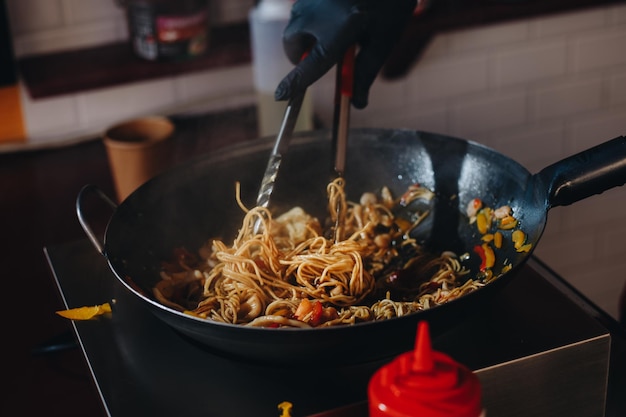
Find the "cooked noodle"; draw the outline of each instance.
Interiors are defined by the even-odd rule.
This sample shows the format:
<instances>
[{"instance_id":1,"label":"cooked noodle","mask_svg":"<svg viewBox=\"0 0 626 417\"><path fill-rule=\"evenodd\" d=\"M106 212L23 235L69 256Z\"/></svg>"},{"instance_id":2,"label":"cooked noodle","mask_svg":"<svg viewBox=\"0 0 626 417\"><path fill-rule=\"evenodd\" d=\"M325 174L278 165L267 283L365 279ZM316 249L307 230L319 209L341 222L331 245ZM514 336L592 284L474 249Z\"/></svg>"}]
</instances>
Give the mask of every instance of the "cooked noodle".
<instances>
[{"instance_id":1,"label":"cooked noodle","mask_svg":"<svg viewBox=\"0 0 626 417\"><path fill-rule=\"evenodd\" d=\"M213 240L199 251L200 257L184 252L176 264L166 263L161 280L154 289L155 297L168 306L202 318L227 323L267 327L318 327L387 319L430 308L458 297L483 285L480 281L460 278L467 274L455 254L447 252L436 256L425 252L408 234L429 214L425 211L418 213L409 221L394 216L392 209L400 204L405 206L416 200L429 200L434 196L427 188L412 186L399 201L392 200L388 189L383 189L382 198L370 193L364 194L359 203L346 200L343 179L337 179L328 185L328 208L330 229L325 236L319 221L297 207L274 219L267 208L257 207L247 210L237 237L230 246L219 240Z\"/></svg>"}]
</instances>

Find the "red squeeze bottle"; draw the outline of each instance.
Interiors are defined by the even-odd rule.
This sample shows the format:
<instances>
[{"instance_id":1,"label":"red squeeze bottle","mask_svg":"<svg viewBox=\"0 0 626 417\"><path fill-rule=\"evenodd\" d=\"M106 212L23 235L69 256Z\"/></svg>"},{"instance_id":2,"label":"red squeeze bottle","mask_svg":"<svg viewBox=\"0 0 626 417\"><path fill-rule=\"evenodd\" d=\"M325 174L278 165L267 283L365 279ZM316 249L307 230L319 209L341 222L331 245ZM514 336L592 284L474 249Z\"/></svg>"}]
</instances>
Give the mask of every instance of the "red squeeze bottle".
<instances>
[{"instance_id":1,"label":"red squeeze bottle","mask_svg":"<svg viewBox=\"0 0 626 417\"><path fill-rule=\"evenodd\" d=\"M370 380L368 387L369 417L484 417L485 413L483 409L480 382L473 372L447 355L432 349L429 331L427 322L423 321L418 324L418 328L414 350L401 354L390 363L377 370Z\"/></svg>"}]
</instances>

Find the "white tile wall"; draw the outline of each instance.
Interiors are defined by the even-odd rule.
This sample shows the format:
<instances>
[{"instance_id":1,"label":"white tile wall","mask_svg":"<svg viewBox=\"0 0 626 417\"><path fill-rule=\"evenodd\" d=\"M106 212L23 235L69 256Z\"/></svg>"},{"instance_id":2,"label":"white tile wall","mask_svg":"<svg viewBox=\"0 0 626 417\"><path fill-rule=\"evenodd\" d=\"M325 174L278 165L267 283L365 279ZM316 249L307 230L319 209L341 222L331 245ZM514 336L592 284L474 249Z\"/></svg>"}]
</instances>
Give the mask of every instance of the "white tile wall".
<instances>
[{"instance_id":1,"label":"white tile wall","mask_svg":"<svg viewBox=\"0 0 626 417\"><path fill-rule=\"evenodd\" d=\"M44 32L48 30L62 27L64 23L64 12L61 0L50 0L46 1L34 0L10 0L5 2L10 19L11 28L15 40L22 35L33 32Z\"/></svg>"},{"instance_id":2,"label":"white tile wall","mask_svg":"<svg viewBox=\"0 0 626 417\"><path fill-rule=\"evenodd\" d=\"M615 5L439 34L406 78L395 81L378 80L373 86L368 109L352 111L352 125L357 126L399 128L404 127L453 135L481 142L515 159L534 172L557 160L626 132L626 5ZM253 102L252 74L249 65L237 68L203 72L90 92L34 101L24 96L27 126L32 144L45 144L91 134L118 119L148 112L166 113L199 108L206 110L239 106ZM546 230L535 253L610 314L617 316L618 294L626 283L626 188L621 187L564 207L550 209ZM7 0L17 56L127 39L125 17L113 0ZM325 123L331 123L335 74L327 74L312 89L316 115ZM215 24L245 20L253 1L212 0Z\"/></svg>"},{"instance_id":3,"label":"white tile wall","mask_svg":"<svg viewBox=\"0 0 626 417\"><path fill-rule=\"evenodd\" d=\"M238 0L234 1L230 0L210 0L212 9L214 16L213 22L218 25L236 22L240 22L247 19L248 12L254 4L256 0Z\"/></svg>"},{"instance_id":4,"label":"white tile wall","mask_svg":"<svg viewBox=\"0 0 626 417\"><path fill-rule=\"evenodd\" d=\"M210 111L253 105L255 97L252 90L252 77L250 65L243 66L216 71L201 71L190 75L165 78L122 85L115 87L34 100L29 97L27 92L22 87L22 100L29 137L27 147L36 147L48 145L62 145L98 135L109 125L138 115L153 114L167 114L187 112Z\"/></svg>"},{"instance_id":5,"label":"white tile wall","mask_svg":"<svg viewBox=\"0 0 626 417\"><path fill-rule=\"evenodd\" d=\"M119 0L6 0L14 42L15 53L17 57L36 54L94 46L128 39L128 30L124 8L118 5ZM248 10L254 5L254 0L209 0L212 25L220 25L247 20Z\"/></svg>"},{"instance_id":6,"label":"white tile wall","mask_svg":"<svg viewBox=\"0 0 626 417\"><path fill-rule=\"evenodd\" d=\"M104 89L84 94L77 94L77 100L81 121L86 125L96 124L127 117L132 117L143 112L157 112L177 101L175 86L170 78L141 82Z\"/></svg>"},{"instance_id":7,"label":"white tile wall","mask_svg":"<svg viewBox=\"0 0 626 417\"><path fill-rule=\"evenodd\" d=\"M116 5L115 0L10 0L6 1L14 42L15 56L20 57L35 54L86 47L104 44L127 39L128 33L123 10Z\"/></svg>"},{"instance_id":8,"label":"white tile wall","mask_svg":"<svg viewBox=\"0 0 626 417\"><path fill-rule=\"evenodd\" d=\"M578 33L589 30L601 29L606 23L608 19L607 15L613 9L605 8L600 8L593 10L579 11L537 18L533 22L536 26L537 38L546 38L561 35L567 36L573 33Z\"/></svg>"},{"instance_id":9,"label":"white tile wall","mask_svg":"<svg viewBox=\"0 0 626 417\"><path fill-rule=\"evenodd\" d=\"M78 24L87 23L104 20L119 20L125 11L117 5L119 0L62 0L67 24Z\"/></svg>"},{"instance_id":10,"label":"white tile wall","mask_svg":"<svg viewBox=\"0 0 626 417\"><path fill-rule=\"evenodd\" d=\"M496 52L494 58L494 72L493 76L495 85L501 88L523 83L531 83L556 77L561 77L566 73L567 59L567 51L565 40L560 39L549 41L541 40L528 42L513 49L504 48Z\"/></svg>"},{"instance_id":11,"label":"white tile wall","mask_svg":"<svg viewBox=\"0 0 626 417\"><path fill-rule=\"evenodd\" d=\"M608 97L609 105L615 105L617 106L621 105L626 104L626 69L625 71L611 75L608 80Z\"/></svg>"},{"instance_id":12,"label":"white tile wall","mask_svg":"<svg viewBox=\"0 0 626 417\"><path fill-rule=\"evenodd\" d=\"M449 51L453 53L465 53L475 51L483 48L509 45L526 40L529 36L529 24L525 21L520 21L503 24L495 24L484 27L478 30L474 29L458 30L449 36Z\"/></svg>"},{"instance_id":13,"label":"white tile wall","mask_svg":"<svg viewBox=\"0 0 626 417\"><path fill-rule=\"evenodd\" d=\"M43 135L54 133L64 134L64 132L72 131L75 127L80 125L76 96L67 96L55 97L34 101L30 100L27 94L23 94L22 99L22 103L25 117L31 139Z\"/></svg>"}]
</instances>

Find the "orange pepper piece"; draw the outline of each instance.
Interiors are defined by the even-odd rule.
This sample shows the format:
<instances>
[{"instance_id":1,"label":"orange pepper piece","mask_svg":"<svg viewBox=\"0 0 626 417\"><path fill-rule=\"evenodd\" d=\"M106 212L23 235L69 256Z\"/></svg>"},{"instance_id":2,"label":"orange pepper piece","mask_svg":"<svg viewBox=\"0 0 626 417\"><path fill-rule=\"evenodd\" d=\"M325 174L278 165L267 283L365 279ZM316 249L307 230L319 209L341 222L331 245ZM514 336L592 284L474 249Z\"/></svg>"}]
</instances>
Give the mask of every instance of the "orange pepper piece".
<instances>
[{"instance_id":1,"label":"orange pepper piece","mask_svg":"<svg viewBox=\"0 0 626 417\"><path fill-rule=\"evenodd\" d=\"M482 246L484 251L485 257L485 269L489 269L493 267L495 263L495 254L493 250L489 244L485 243Z\"/></svg>"},{"instance_id":2,"label":"orange pepper piece","mask_svg":"<svg viewBox=\"0 0 626 417\"><path fill-rule=\"evenodd\" d=\"M279 404L278 405L278 409L281 413L279 417L291 417L291 412L293 405L293 404L287 401L284 401Z\"/></svg>"},{"instance_id":3,"label":"orange pepper piece","mask_svg":"<svg viewBox=\"0 0 626 417\"><path fill-rule=\"evenodd\" d=\"M89 320L97 316L112 312L111 307L109 303L104 303L104 304L93 306L88 306L64 310L56 311L57 314L63 317L73 320Z\"/></svg>"},{"instance_id":4,"label":"orange pepper piece","mask_svg":"<svg viewBox=\"0 0 626 417\"><path fill-rule=\"evenodd\" d=\"M500 220L499 227L504 230L508 230L512 229L517 226L517 219L516 219L512 216L506 216Z\"/></svg>"}]
</instances>

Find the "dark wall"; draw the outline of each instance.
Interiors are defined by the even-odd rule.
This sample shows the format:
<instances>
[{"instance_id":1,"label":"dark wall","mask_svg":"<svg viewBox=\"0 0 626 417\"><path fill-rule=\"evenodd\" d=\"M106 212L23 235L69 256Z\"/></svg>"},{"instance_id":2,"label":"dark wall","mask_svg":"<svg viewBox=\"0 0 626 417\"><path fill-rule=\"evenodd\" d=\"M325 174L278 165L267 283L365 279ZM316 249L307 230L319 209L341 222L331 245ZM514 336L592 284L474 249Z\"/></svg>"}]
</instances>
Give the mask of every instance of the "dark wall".
<instances>
[{"instance_id":1,"label":"dark wall","mask_svg":"<svg viewBox=\"0 0 626 417\"><path fill-rule=\"evenodd\" d=\"M16 69L13 55L13 51L8 15L5 2L4 0L0 0L0 87L11 85L14 85L17 81Z\"/></svg>"}]
</instances>

